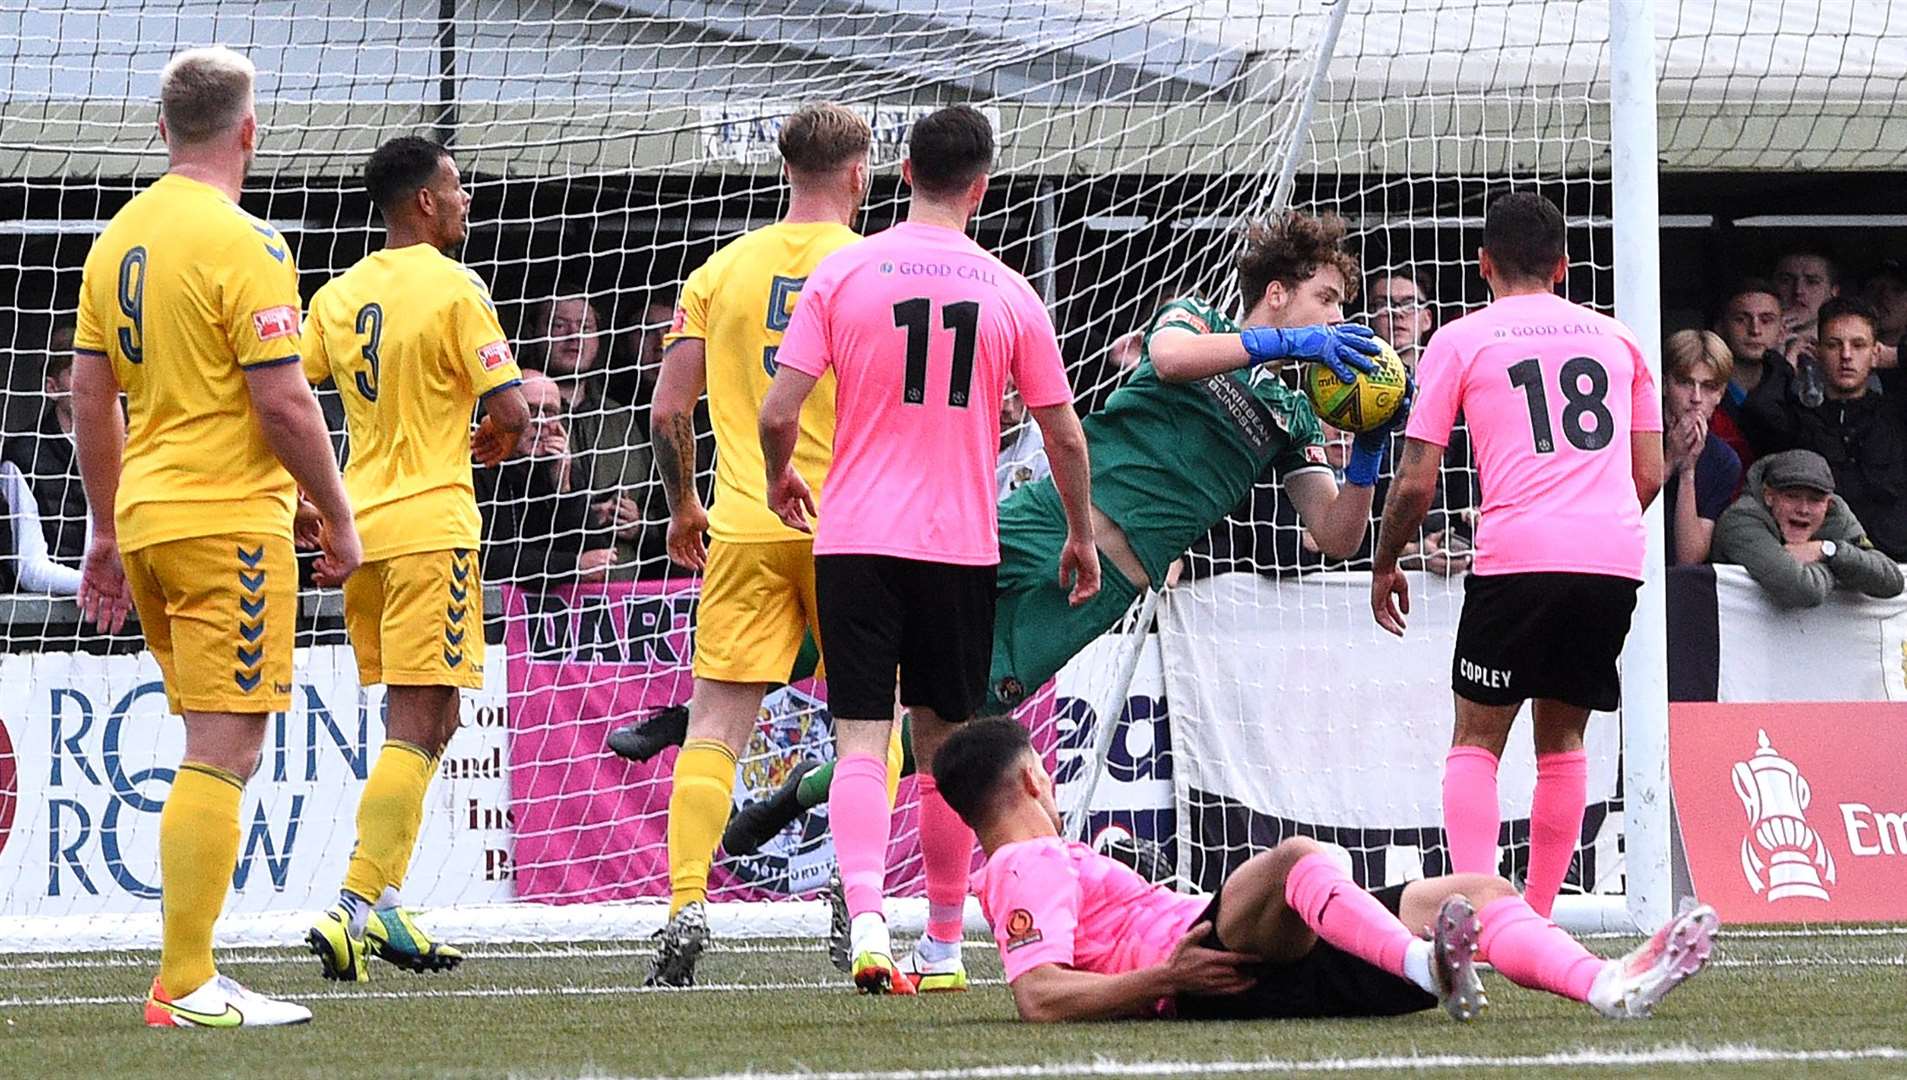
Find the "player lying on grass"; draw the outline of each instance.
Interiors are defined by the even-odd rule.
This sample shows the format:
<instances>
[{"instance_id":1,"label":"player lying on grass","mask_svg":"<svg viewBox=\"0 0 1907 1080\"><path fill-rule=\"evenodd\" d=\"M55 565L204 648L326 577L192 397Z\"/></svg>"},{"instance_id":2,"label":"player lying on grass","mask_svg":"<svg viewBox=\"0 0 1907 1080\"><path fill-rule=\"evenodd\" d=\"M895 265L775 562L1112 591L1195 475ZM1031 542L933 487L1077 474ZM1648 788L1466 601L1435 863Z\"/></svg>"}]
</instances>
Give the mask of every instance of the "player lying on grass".
<instances>
[{"instance_id":1,"label":"player lying on grass","mask_svg":"<svg viewBox=\"0 0 1907 1080\"><path fill-rule=\"evenodd\" d=\"M1712 908L1700 905L1676 917L1636 950L1619 959L1601 959L1529 907L1508 882L1492 875L1457 874L1366 892L1354 883L1333 851L1310 839L1293 838L1240 864L1212 896L1182 894L1145 881L1123 864L1062 838L1052 782L1023 729L1011 720L992 719L969 723L944 742L932 765L939 790L975 832L988 860L978 880L982 906L995 937L1020 1017L1041 1023L1149 1016L1203 1019L1389 1016L1441 1006L1456 1020L1473 1020L1488 1004L1473 961L1480 949L1499 973L1516 984L1580 1001L1612 1019L1645 1018L1668 992L1704 966L1720 922Z\"/></svg>"}]
</instances>

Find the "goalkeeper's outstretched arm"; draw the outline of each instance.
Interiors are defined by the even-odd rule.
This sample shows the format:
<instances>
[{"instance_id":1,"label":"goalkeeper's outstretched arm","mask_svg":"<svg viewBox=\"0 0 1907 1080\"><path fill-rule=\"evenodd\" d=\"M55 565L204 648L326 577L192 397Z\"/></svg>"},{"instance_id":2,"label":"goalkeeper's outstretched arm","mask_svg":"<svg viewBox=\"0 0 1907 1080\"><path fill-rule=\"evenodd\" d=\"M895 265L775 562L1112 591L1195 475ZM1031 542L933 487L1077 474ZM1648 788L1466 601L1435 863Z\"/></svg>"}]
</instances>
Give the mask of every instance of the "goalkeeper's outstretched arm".
<instances>
[{"instance_id":1,"label":"goalkeeper's outstretched arm","mask_svg":"<svg viewBox=\"0 0 1907 1080\"><path fill-rule=\"evenodd\" d=\"M1353 381L1358 373L1371 371L1381 347L1368 328L1353 323L1335 323L1292 327L1249 327L1240 333L1201 334L1184 327L1161 327L1146 339L1145 347L1160 378L1168 382L1191 382L1255 364L1278 364L1286 361L1323 363L1345 382Z\"/></svg>"},{"instance_id":2,"label":"goalkeeper's outstretched arm","mask_svg":"<svg viewBox=\"0 0 1907 1080\"><path fill-rule=\"evenodd\" d=\"M1191 382L1248 366L1253 360L1237 334L1201 334L1185 328L1164 327L1154 331L1146 341L1147 351L1160 378L1167 382Z\"/></svg>"}]
</instances>

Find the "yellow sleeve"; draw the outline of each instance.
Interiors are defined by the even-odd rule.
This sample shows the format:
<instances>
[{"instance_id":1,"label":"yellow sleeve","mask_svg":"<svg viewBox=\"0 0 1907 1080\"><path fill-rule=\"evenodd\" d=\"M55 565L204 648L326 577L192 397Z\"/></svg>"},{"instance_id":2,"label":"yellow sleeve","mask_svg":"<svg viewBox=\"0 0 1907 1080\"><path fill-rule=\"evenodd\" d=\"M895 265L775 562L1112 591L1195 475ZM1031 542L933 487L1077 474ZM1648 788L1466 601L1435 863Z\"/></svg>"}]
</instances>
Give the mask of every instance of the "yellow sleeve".
<instances>
[{"instance_id":1,"label":"yellow sleeve","mask_svg":"<svg viewBox=\"0 0 1907 1080\"><path fill-rule=\"evenodd\" d=\"M287 242L270 226L260 222L251 227L251 235L237 239L229 246L223 264L215 270L222 279L222 309L227 337L239 366L246 368L267 364L294 362L299 359L301 316L296 269Z\"/></svg>"},{"instance_id":2,"label":"yellow sleeve","mask_svg":"<svg viewBox=\"0 0 1907 1080\"><path fill-rule=\"evenodd\" d=\"M706 340L708 311L710 296L709 274L705 266L691 273L685 283L677 303L671 326L664 337L664 348L683 338Z\"/></svg>"},{"instance_id":3,"label":"yellow sleeve","mask_svg":"<svg viewBox=\"0 0 1907 1080\"><path fill-rule=\"evenodd\" d=\"M456 365L460 376L475 394L482 397L494 390L520 381L521 374L506 336L502 329L487 293L474 279L463 289L452 307L453 340L456 344Z\"/></svg>"},{"instance_id":4,"label":"yellow sleeve","mask_svg":"<svg viewBox=\"0 0 1907 1080\"><path fill-rule=\"evenodd\" d=\"M317 317L320 297L315 297L304 321L300 347L303 373L309 383L315 387L332 377L329 359L324 340L322 320Z\"/></svg>"},{"instance_id":5,"label":"yellow sleeve","mask_svg":"<svg viewBox=\"0 0 1907 1080\"><path fill-rule=\"evenodd\" d=\"M106 324L100 319L94 301L96 290L96 275L103 272L98 264L101 247L95 244L84 264L74 336L74 348L76 352L107 354Z\"/></svg>"}]
</instances>

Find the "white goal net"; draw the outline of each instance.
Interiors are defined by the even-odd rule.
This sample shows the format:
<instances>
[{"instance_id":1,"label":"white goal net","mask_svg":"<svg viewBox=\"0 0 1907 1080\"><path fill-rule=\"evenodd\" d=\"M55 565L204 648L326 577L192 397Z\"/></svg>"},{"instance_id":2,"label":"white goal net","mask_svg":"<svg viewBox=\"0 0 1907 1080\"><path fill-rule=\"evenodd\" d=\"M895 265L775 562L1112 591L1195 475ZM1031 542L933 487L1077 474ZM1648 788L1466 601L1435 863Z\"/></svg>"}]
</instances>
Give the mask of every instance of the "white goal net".
<instances>
[{"instance_id":1,"label":"white goal net","mask_svg":"<svg viewBox=\"0 0 1907 1080\"><path fill-rule=\"evenodd\" d=\"M262 143L243 202L290 238L306 295L382 242L360 179L364 158L387 137L423 132L450 144L475 199L462 259L489 283L524 366L562 377L571 488L542 516L490 499L515 524L487 549L489 669L433 786L405 893L448 933L522 939L645 934L660 922L671 750L631 763L604 746L610 730L688 700L696 586L663 553L664 504L645 436L661 341L682 280L719 245L775 218L788 196L773 153L779 121L799 101L830 97L862 109L874 126L877 176L860 229L884 229L905 209L897 165L912 120L947 102L975 102L997 123L1001 162L975 235L1032 280L1052 308L1082 411L1101 404L1134 359L1132 335L1161 301L1191 291L1233 306L1230 229L1280 204L1345 216L1381 307L1352 306L1400 344L1486 299L1472 261L1486 195L1513 184L1550 194L1570 220L1570 298L1609 309L1622 256L1612 245L1607 5L1563 0L1263 0L778 0L770 5L672 0L409 0L374 6L346 0L104 0L57 8L0 0L0 334L8 345L6 495L14 542L0 588L9 644L0 665L0 948L144 945L157 941L157 820L182 743L135 627L110 639L78 625L69 602L87 527L59 397L82 260L104 220L165 168L153 107L159 68L180 48L224 42L258 63ZM1115 825L1158 847L1152 868L1186 887L1211 887L1226 868L1286 834L1316 834L1348 846L1370 885L1436 872L1444 865L1434 792L1448 730L1447 647L1476 492L1467 461L1453 456L1420 562L1418 624L1402 646L1370 626L1358 569L1317 558L1274 488L1265 487L1189 556L1150 633L1104 639L1021 710L1053 758L1088 834ZM358 687L333 592L306 591L294 708L274 720L241 812L244 841L222 940L293 941L335 891L351 849L356 798L381 735L381 692ZM820 810L748 858L718 859L714 892L717 932L814 932L825 923L812 898L832 863ZM833 753L819 688L803 681L771 698L739 773L738 805L773 790L799 760ZM1592 803L1573 889L1621 893L1625 818L1615 718L1593 725ZM910 783L901 788L889 891L919 891ZM1505 780L1505 869L1522 866L1528 752Z\"/></svg>"}]
</instances>

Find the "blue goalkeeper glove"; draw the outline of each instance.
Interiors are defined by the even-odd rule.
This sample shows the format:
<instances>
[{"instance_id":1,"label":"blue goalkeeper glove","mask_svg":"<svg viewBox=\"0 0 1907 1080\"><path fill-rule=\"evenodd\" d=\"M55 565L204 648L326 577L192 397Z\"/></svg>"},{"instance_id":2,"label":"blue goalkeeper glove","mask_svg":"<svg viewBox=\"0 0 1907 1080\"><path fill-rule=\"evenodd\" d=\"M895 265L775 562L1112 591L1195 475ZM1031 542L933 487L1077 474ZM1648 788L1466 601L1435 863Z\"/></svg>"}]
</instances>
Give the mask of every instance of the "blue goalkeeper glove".
<instances>
[{"instance_id":1,"label":"blue goalkeeper glove","mask_svg":"<svg viewBox=\"0 0 1907 1080\"><path fill-rule=\"evenodd\" d=\"M1375 371L1374 358L1381 352L1382 344L1368 327L1352 323L1338 323L1291 328L1252 327L1241 332L1240 338L1253 363L1263 363L1289 359L1323 363L1343 382L1353 382L1357 374Z\"/></svg>"},{"instance_id":2,"label":"blue goalkeeper glove","mask_svg":"<svg viewBox=\"0 0 1907 1080\"><path fill-rule=\"evenodd\" d=\"M1383 426L1355 437L1344 471L1345 481L1349 486L1373 487L1386 457L1393 434L1403 429L1409 416L1416 388L1414 379L1407 374L1404 396L1392 418Z\"/></svg>"}]
</instances>

